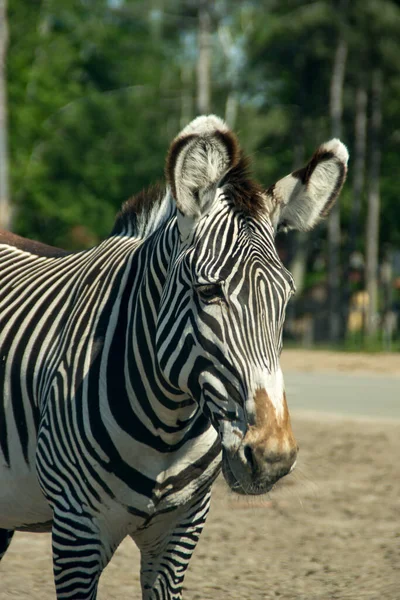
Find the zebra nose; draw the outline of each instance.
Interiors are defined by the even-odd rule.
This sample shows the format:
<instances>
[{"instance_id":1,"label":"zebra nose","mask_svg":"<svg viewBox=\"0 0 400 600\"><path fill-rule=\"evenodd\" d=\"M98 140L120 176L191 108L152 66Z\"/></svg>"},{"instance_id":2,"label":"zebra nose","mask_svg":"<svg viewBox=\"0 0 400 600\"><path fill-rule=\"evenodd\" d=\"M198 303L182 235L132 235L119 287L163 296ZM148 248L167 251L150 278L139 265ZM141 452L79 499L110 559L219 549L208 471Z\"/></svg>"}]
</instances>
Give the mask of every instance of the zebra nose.
<instances>
[{"instance_id":1,"label":"zebra nose","mask_svg":"<svg viewBox=\"0 0 400 600\"><path fill-rule=\"evenodd\" d=\"M257 476L266 477L272 481L276 481L289 473L293 470L297 458L298 448L297 444L289 446L284 450L278 451L273 449L268 445L260 447L260 445L253 445L248 443L243 446L243 458L246 466L253 476Z\"/></svg>"},{"instance_id":2,"label":"zebra nose","mask_svg":"<svg viewBox=\"0 0 400 600\"><path fill-rule=\"evenodd\" d=\"M272 402L267 392L263 387L255 392L253 400L255 407L253 423L249 426L242 443L241 456L242 462L254 480L265 480L273 483L290 472L293 468L297 457L298 447L292 429L284 391L279 405Z\"/></svg>"},{"instance_id":3,"label":"zebra nose","mask_svg":"<svg viewBox=\"0 0 400 600\"><path fill-rule=\"evenodd\" d=\"M246 464L250 471L255 472L257 467L257 463L255 459L253 451L250 445L245 445L244 448L243 452L245 463Z\"/></svg>"}]
</instances>

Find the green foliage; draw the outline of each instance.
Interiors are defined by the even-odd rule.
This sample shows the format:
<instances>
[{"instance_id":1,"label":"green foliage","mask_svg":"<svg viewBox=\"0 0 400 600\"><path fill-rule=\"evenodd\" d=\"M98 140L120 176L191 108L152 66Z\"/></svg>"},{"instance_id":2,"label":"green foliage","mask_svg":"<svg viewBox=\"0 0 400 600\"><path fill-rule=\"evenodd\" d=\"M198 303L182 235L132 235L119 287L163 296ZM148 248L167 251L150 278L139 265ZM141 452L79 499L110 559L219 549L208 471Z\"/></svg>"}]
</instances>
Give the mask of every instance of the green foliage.
<instances>
[{"instance_id":1,"label":"green foliage","mask_svg":"<svg viewBox=\"0 0 400 600\"><path fill-rule=\"evenodd\" d=\"M133 193L162 178L167 145L185 121L195 116L198 4L190 0L151 0L148 4L137 0L9 0L8 104L9 110L12 197L15 210L14 228L18 233L71 249L91 244L108 234L120 204ZM235 3L219 0L212 5L212 110L224 116L228 97L238 103L235 127L248 154L252 157L257 178L267 186L306 159L321 140L329 138L329 89L335 42L342 17L340 1L262 0ZM360 76L368 79L371 69L378 65L384 72L384 106L381 191L382 195L381 244L400 245L400 212L398 208L398 164L400 153L400 73L399 69L400 5L393 0L353 0L347 3L346 33L349 49L346 77L343 138L353 153L354 99ZM350 165L349 183L342 197L342 224L345 243L350 215L352 170ZM365 209L363 204L358 247L363 250Z\"/></svg>"},{"instance_id":2,"label":"green foliage","mask_svg":"<svg viewBox=\"0 0 400 600\"><path fill-rule=\"evenodd\" d=\"M175 88L177 68L170 64L169 39L154 43L147 11L137 15L141 2L129 2L128 12L112 10L107 2L52 1L31 7L24 14L25 2L13 0L10 7L9 92L13 200L16 208L15 228L20 234L71 248L92 243L107 234L111 229L115 213L126 198L163 176L164 157L170 139L179 128L179 97ZM81 232L76 240L76 227Z\"/></svg>"}]
</instances>

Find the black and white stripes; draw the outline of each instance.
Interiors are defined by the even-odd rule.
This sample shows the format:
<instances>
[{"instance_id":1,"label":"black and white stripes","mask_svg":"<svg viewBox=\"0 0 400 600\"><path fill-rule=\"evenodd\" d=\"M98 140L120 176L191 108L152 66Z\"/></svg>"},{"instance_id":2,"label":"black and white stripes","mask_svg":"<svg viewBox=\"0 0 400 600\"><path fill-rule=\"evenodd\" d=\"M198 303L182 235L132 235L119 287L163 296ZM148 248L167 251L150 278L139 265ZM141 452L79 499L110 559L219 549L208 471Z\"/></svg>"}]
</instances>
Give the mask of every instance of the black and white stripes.
<instances>
[{"instance_id":1,"label":"black and white stripes","mask_svg":"<svg viewBox=\"0 0 400 600\"><path fill-rule=\"evenodd\" d=\"M211 484L219 473L223 459L228 483L238 493L263 493L294 466L297 448L290 424L279 361L285 308L293 289L293 280L278 258L274 244L274 233L282 219L295 223L294 215L299 211L302 228L307 228L339 191L345 175L345 148L337 141L329 145L330 158L323 152L314 156L306 177L292 176L265 191L249 178L247 164L233 135L216 116L197 118L172 144L167 161L168 187L142 194L125 204L108 239L90 250L69 254L4 232L0 236L0 556L5 552L14 530L52 530L55 581L58 599L95 600L99 576L124 536L130 535L141 549L143 599L180 600L184 574L208 513ZM304 195L306 205L296 209Z\"/></svg>"}]
</instances>

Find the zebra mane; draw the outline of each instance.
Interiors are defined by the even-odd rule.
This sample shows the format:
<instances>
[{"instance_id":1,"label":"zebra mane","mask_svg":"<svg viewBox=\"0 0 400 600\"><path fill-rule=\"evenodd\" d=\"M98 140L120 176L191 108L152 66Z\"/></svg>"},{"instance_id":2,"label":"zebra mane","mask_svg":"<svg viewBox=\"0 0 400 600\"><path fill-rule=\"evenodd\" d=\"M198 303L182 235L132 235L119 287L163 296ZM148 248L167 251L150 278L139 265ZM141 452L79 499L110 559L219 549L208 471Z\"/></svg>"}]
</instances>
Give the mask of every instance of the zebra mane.
<instances>
[{"instance_id":1,"label":"zebra mane","mask_svg":"<svg viewBox=\"0 0 400 600\"><path fill-rule=\"evenodd\" d=\"M171 216L173 209L172 197L164 185L157 183L133 196L123 203L121 209L117 215L111 235L120 235L122 234L140 238L144 238L150 235Z\"/></svg>"},{"instance_id":2,"label":"zebra mane","mask_svg":"<svg viewBox=\"0 0 400 600\"><path fill-rule=\"evenodd\" d=\"M158 182L128 199L122 206L120 211L117 215L111 235L129 235L140 238L148 237L172 215L175 205L173 198L168 188ZM237 164L230 169L221 182L219 187L224 188L225 195L229 197L233 205L245 215L255 217L265 212L265 200L263 196L263 188L252 178L249 159L241 154Z\"/></svg>"},{"instance_id":3,"label":"zebra mane","mask_svg":"<svg viewBox=\"0 0 400 600\"><path fill-rule=\"evenodd\" d=\"M266 208L265 204L264 191L261 185L253 179L251 168L250 159L241 152L237 164L230 169L221 182L220 187L224 187L224 192L228 195L234 206L240 210L244 215L256 218L265 212Z\"/></svg>"}]
</instances>

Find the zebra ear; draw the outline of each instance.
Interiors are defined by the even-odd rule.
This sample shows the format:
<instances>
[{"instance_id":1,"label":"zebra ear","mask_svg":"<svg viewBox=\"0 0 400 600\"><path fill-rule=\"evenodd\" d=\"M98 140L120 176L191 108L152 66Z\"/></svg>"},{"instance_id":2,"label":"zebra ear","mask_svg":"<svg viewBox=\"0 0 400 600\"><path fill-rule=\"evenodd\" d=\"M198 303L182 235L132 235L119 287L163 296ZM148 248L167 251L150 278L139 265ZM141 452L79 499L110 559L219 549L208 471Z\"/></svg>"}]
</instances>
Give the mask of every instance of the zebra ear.
<instances>
[{"instance_id":1,"label":"zebra ear","mask_svg":"<svg viewBox=\"0 0 400 600\"><path fill-rule=\"evenodd\" d=\"M268 202L271 206L271 218L276 231L287 231L291 229L306 231L314 227L322 218L326 217L337 199L344 183L347 174L348 150L338 139L333 139L318 148L307 165L282 179L268 189L266 193Z\"/></svg>"},{"instance_id":2,"label":"zebra ear","mask_svg":"<svg viewBox=\"0 0 400 600\"><path fill-rule=\"evenodd\" d=\"M178 225L182 239L186 239L190 234L196 222L209 211L214 201L219 183L229 169L236 165L239 159L240 150L236 138L223 121L214 115L197 117L181 132L173 142L168 153L166 165L166 175L178 208Z\"/></svg>"}]
</instances>

